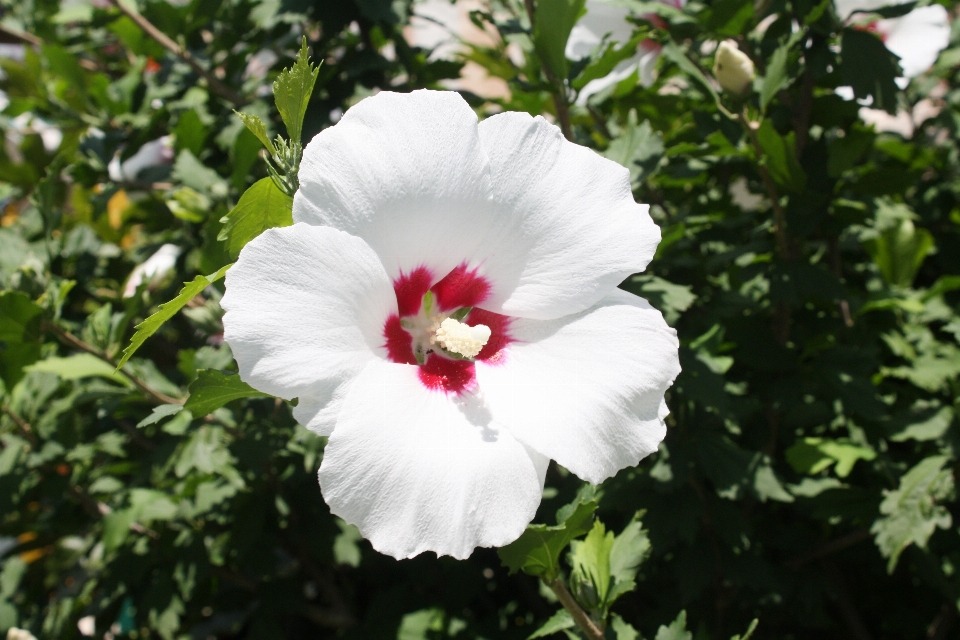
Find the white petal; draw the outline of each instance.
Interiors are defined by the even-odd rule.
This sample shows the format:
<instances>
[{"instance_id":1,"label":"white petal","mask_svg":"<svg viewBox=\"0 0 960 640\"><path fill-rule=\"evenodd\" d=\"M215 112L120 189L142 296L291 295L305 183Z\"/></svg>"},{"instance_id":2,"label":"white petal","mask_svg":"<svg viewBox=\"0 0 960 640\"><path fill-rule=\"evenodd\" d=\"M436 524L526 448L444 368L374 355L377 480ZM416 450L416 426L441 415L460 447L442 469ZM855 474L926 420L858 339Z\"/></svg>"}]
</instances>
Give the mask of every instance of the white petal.
<instances>
[{"instance_id":1,"label":"white petal","mask_svg":"<svg viewBox=\"0 0 960 640\"><path fill-rule=\"evenodd\" d=\"M238 363L241 378L260 391L286 398L307 394L315 387L317 397L334 381L346 380L357 374L368 361L383 355L383 323L389 315L397 312L395 292L375 253L361 239L331 228L297 224L292 227L269 229L244 247L237 262L226 274L226 292L220 304L226 311L223 320L226 338Z\"/></svg>"},{"instance_id":2,"label":"white petal","mask_svg":"<svg viewBox=\"0 0 960 640\"><path fill-rule=\"evenodd\" d=\"M300 188L294 199L294 221L333 226L362 238L376 251L392 280L421 266L429 267L438 279L472 255L475 246L496 217L490 202L488 162L478 139L476 114L456 92L416 91L410 94L383 92L365 99L350 109L336 125L319 133L306 147L299 174Z\"/></svg>"},{"instance_id":3,"label":"white petal","mask_svg":"<svg viewBox=\"0 0 960 640\"><path fill-rule=\"evenodd\" d=\"M463 559L476 547L502 546L516 539L532 519L540 501L547 459L527 449L493 421L477 395L464 395L454 399L441 392L428 390L420 383L416 366L372 361L352 383L325 451L319 475L322 492L332 512L357 527L378 551L403 559L428 551Z\"/></svg>"},{"instance_id":4,"label":"white petal","mask_svg":"<svg viewBox=\"0 0 960 640\"><path fill-rule=\"evenodd\" d=\"M352 379L331 379L323 381L313 386L307 391L301 393L297 405L293 410L293 415L297 422L320 436L328 436L333 432L344 399L353 381Z\"/></svg>"},{"instance_id":5,"label":"white petal","mask_svg":"<svg viewBox=\"0 0 960 640\"><path fill-rule=\"evenodd\" d=\"M628 7L598 0L587 0L586 5L587 11L573 28L567 41L565 53L567 58L577 60L586 57L602 42L604 36L609 35L609 42L626 42L632 35L634 28L625 18L631 13Z\"/></svg>"},{"instance_id":6,"label":"white petal","mask_svg":"<svg viewBox=\"0 0 960 640\"><path fill-rule=\"evenodd\" d=\"M905 78L911 78L926 72L935 62L940 52L948 46L950 37L950 28L947 10L941 5L936 4L915 9L903 17L879 21L876 26L879 32L886 35L885 44L888 49L901 58L900 64Z\"/></svg>"},{"instance_id":7,"label":"white petal","mask_svg":"<svg viewBox=\"0 0 960 640\"><path fill-rule=\"evenodd\" d=\"M482 304L483 309L514 316L547 319L578 312L597 302L628 275L643 270L654 255L661 233L648 214L648 206L635 203L630 186L629 170L581 146L566 141L555 126L524 113L510 112L493 116L479 124L480 136L493 168L494 199L512 214L488 235L476 253L481 272L495 284L490 299Z\"/></svg>"},{"instance_id":8,"label":"white petal","mask_svg":"<svg viewBox=\"0 0 960 640\"><path fill-rule=\"evenodd\" d=\"M494 416L521 441L564 466L583 479L596 484L654 452L665 435L663 396L680 370L676 332L667 326L660 313L642 299L618 290L587 311L552 321L514 320L509 329L514 342L509 345L502 360L492 364L476 362L477 382Z\"/></svg>"}]
</instances>

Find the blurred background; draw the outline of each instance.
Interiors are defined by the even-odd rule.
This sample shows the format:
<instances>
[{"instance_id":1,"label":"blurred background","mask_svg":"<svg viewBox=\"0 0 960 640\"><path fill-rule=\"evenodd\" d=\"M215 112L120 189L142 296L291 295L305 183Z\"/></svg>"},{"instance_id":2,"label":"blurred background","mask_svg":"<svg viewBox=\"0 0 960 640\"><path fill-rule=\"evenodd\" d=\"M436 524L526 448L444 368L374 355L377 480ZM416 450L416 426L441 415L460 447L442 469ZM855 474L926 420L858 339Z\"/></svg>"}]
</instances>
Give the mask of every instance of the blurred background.
<instances>
[{"instance_id":1,"label":"blurred background","mask_svg":"<svg viewBox=\"0 0 960 640\"><path fill-rule=\"evenodd\" d=\"M241 397L200 416L179 408L201 371L236 371L221 329L222 282L203 287L116 372L114 367L137 325L198 275L211 274L235 259L237 247L219 240L224 218L247 187L268 174L259 142L233 110L262 117L270 135L286 133L272 101L272 82L292 62L303 38L321 70L306 113L304 140L336 122L351 105L378 91L458 90L482 118L508 109L544 115L574 141L629 167L636 199L648 205L664 236L651 267L620 286L650 300L679 332L683 372L669 393L668 437L658 453L600 486L598 518L617 533L638 517L650 546L633 588L612 607L623 623L606 633L617 640L726 640L759 618L755 638L913 639L958 637L960 546L955 496L960 378L960 54L955 1L887 5L881 0L738 0L646 2L635 0L123 0L0 0L0 409L0 630L11 638L314 639L530 638L558 609L554 596L532 576L508 572L493 549L478 549L467 562L427 555L401 562L379 554L323 504L316 477L325 442L294 422L287 402ZM535 523L545 523L581 489L580 480L554 464ZM750 60L741 78L716 67L718 45L727 40Z\"/></svg>"}]
</instances>

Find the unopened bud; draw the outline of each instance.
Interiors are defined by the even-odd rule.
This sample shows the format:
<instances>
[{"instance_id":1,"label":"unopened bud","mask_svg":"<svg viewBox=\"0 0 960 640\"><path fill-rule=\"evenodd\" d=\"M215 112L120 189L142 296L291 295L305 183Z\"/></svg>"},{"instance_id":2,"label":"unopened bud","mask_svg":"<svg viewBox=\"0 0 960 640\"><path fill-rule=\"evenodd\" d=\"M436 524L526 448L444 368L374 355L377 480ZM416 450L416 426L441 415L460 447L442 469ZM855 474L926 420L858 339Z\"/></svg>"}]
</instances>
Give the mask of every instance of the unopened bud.
<instances>
[{"instance_id":1,"label":"unopened bud","mask_svg":"<svg viewBox=\"0 0 960 640\"><path fill-rule=\"evenodd\" d=\"M755 75L754 65L749 57L739 50L735 42L729 40L720 43L716 53L713 71L714 75L723 89L733 94L742 95L748 90L751 85Z\"/></svg>"}]
</instances>

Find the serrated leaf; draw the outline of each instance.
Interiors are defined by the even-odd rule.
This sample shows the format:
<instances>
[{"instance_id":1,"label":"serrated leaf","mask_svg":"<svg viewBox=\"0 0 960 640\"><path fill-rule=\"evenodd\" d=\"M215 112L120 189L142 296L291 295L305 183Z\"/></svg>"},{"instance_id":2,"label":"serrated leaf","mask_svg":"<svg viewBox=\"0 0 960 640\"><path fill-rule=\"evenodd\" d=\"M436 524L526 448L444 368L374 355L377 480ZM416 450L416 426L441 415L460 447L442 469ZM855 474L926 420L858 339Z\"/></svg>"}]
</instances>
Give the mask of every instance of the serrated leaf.
<instances>
[{"instance_id":1,"label":"serrated leaf","mask_svg":"<svg viewBox=\"0 0 960 640\"><path fill-rule=\"evenodd\" d=\"M572 542L569 560L573 570L571 581L578 599L590 610L599 609L605 605L611 582L610 554L614 541L613 532L607 532L603 523L597 520L584 540Z\"/></svg>"},{"instance_id":2,"label":"serrated leaf","mask_svg":"<svg viewBox=\"0 0 960 640\"><path fill-rule=\"evenodd\" d=\"M638 125L636 111L632 109L628 116L627 124L616 138L612 140L603 155L629 169L631 176L631 183L636 183L655 169L664 151L662 136L653 129L649 121L645 121Z\"/></svg>"},{"instance_id":3,"label":"serrated leaf","mask_svg":"<svg viewBox=\"0 0 960 640\"><path fill-rule=\"evenodd\" d=\"M621 616L614 614L611 621L610 629L614 632L616 640L637 640L641 637L638 631L631 625L625 621Z\"/></svg>"},{"instance_id":4,"label":"serrated leaf","mask_svg":"<svg viewBox=\"0 0 960 640\"><path fill-rule=\"evenodd\" d=\"M292 198L279 189L273 179L268 177L260 179L244 192L236 206L219 221L224 225L217 237L217 240L226 242L228 250L232 256L237 256L245 244L269 228L289 226L293 224L292 213Z\"/></svg>"},{"instance_id":5,"label":"serrated leaf","mask_svg":"<svg viewBox=\"0 0 960 640\"><path fill-rule=\"evenodd\" d=\"M215 370L199 370L197 379L189 385L190 395L183 407L190 411L194 417L200 418L209 414L233 400L248 397L262 397L266 395L254 389L240 379L238 374L229 374Z\"/></svg>"},{"instance_id":6,"label":"serrated leaf","mask_svg":"<svg viewBox=\"0 0 960 640\"><path fill-rule=\"evenodd\" d=\"M559 569L559 558L563 551L571 541L589 531L593 515L598 505L596 501L580 502L557 526L529 525L522 535L514 542L499 549L498 554L504 564L512 573L521 570L528 574L542 577L548 581L555 578Z\"/></svg>"},{"instance_id":7,"label":"serrated leaf","mask_svg":"<svg viewBox=\"0 0 960 640\"><path fill-rule=\"evenodd\" d=\"M757 139L763 151L765 164L773 180L781 186L794 193L802 193L806 187L807 177L796 156L795 145L795 135L792 131L785 136L781 136L773 126L770 120L764 120L756 132Z\"/></svg>"},{"instance_id":8,"label":"serrated leaf","mask_svg":"<svg viewBox=\"0 0 960 640\"><path fill-rule=\"evenodd\" d=\"M887 573L892 573L902 552L912 543L923 549L937 528L948 529L952 524L951 514L946 508L938 503L952 498L954 491L954 480L952 470L947 466L951 459L946 456L934 456L924 459L901 477L898 489L884 492L885 497L880 506L881 517L870 527L882 555L888 558Z\"/></svg>"},{"instance_id":9,"label":"serrated leaf","mask_svg":"<svg viewBox=\"0 0 960 640\"><path fill-rule=\"evenodd\" d=\"M566 609L560 609L532 634L526 640L533 640L537 638L547 637L564 630L574 628L576 624L571 615Z\"/></svg>"},{"instance_id":10,"label":"serrated leaf","mask_svg":"<svg viewBox=\"0 0 960 640\"><path fill-rule=\"evenodd\" d=\"M270 139L264 122L257 115L234 111L246 127L264 146L272 155L277 155L277 150L274 144Z\"/></svg>"},{"instance_id":11,"label":"serrated leaf","mask_svg":"<svg viewBox=\"0 0 960 640\"><path fill-rule=\"evenodd\" d=\"M165 322L171 318L191 300L208 286L222 278L233 263L223 266L216 272L208 276L197 276L193 281L186 283L177 296L168 302L160 305L158 311L136 326L136 330L129 344L124 350L116 369L120 369L149 337L153 335Z\"/></svg>"},{"instance_id":12,"label":"serrated leaf","mask_svg":"<svg viewBox=\"0 0 960 640\"><path fill-rule=\"evenodd\" d=\"M536 5L533 28L533 41L536 51L544 65L560 82L566 79L569 67L565 54L565 49L571 30L583 12L586 0L540 0Z\"/></svg>"},{"instance_id":13,"label":"serrated leaf","mask_svg":"<svg viewBox=\"0 0 960 640\"><path fill-rule=\"evenodd\" d=\"M686 621L687 616L685 610L682 610L676 619L669 626L661 625L658 630L654 640L692 640L693 634L687 630Z\"/></svg>"},{"instance_id":14,"label":"serrated leaf","mask_svg":"<svg viewBox=\"0 0 960 640\"><path fill-rule=\"evenodd\" d=\"M289 139L294 143L300 144L302 134L302 122L320 69L310 63L306 37L302 41L302 45L293 66L283 70L275 81L273 88L276 106L287 129Z\"/></svg>"},{"instance_id":15,"label":"serrated leaf","mask_svg":"<svg viewBox=\"0 0 960 640\"><path fill-rule=\"evenodd\" d=\"M649 538L640 521L634 518L614 540L610 552L610 573L613 582L605 601L608 607L613 604L618 597L632 590L635 586L635 577L640 566L650 553L651 545Z\"/></svg>"}]
</instances>

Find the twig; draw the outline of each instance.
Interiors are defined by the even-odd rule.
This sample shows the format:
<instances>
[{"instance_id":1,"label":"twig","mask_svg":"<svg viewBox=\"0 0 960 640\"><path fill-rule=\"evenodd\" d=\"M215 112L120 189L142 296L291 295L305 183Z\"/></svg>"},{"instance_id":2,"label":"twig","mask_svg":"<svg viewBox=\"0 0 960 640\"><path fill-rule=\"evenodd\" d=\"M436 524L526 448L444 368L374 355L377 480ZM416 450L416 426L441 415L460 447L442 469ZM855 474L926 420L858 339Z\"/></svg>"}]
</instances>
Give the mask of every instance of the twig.
<instances>
[{"instance_id":1,"label":"twig","mask_svg":"<svg viewBox=\"0 0 960 640\"><path fill-rule=\"evenodd\" d=\"M870 537L870 533L867 529L861 528L840 537L824 545L786 563L790 568L797 568L809 562L821 559L827 556L852 546Z\"/></svg>"},{"instance_id":2,"label":"twig","mask_svg":"<svg viewBox=\"0 0 960 640\"><path fill-rule=\"evenodd\" d=\"M774 212L774 229L778 250L782 258L789 260L792 256L787 235L785 213L780 202L780 197L771 175L765 165L760 164L758 168L765 188L770 198ZM750 121L745 111L740 118L747 132L759 160L763 157L764 153L756 132L758 127L757 123Z\"/></svg>"},{"instance_id":3,"label":"twig","mask_svg":"<svg viewBox=\"0 0 960 640\"><path fill-rule=\"evenodd\" d=\"M549 70L545 64L541 63L541 68L547 79L554 88L552 94L558 121L561 131L566 139L572 142L573 138L569 112L569 104L564 83L559 79ZM524 0L527 13L529 18L531 30L533 29L535 20L535 8L533 0Z\"/></svg>"},{"instance_id":4,"label":"twig","mask_svg":"<svg viewBox=\"0 0 960 640\"><path fill-rule=\"evenodd\" d=\"M14 423L34 448L38 445L38 441L29 424L18 415L10 409L7 405L3 405L2 410Z\"/></svg>"},{"instance_id":5,"label":"twig","mask_svg":"<svg viewBox=\"0 0 960 640\"><path fill-rule=\"evenodd\" d=\"M202 67L192 54L179 45L143 16L125 6L118 0L110 0L110 2L142 29L145 33L178 58L189 65L196 73L205 79L210 89L239 108L248 102L244 98L223 83L211 73Z\"/></svg>"},{"instance_id":6,"label":"twig","mask_svg":"<svg viewBox=\"0 0 960 640\"><path fill-rule=\"evenodd\" d=\"M115 367L116 363L111 357L79 339L71 333L52 323L44 323L42 328L54 334L61 343L88 353ZM182 404L183 400L172 397L155 390L125 369L118 371L132 382L140 391L158 404Z\"/></svg>"},{"instance_id":7,"label":"twig","mask_svg":"<svg viewBox=\"0 0 960 640\"><path fill-rule=\"evenodd\" d=\"M599 629L595 623L579 605L567 589L560 578L555 578L548 586L552 589L561 603L571 615L576 623L584 633L588 640L603 640L603 632Z\"/></svg>"}]
</instances>

